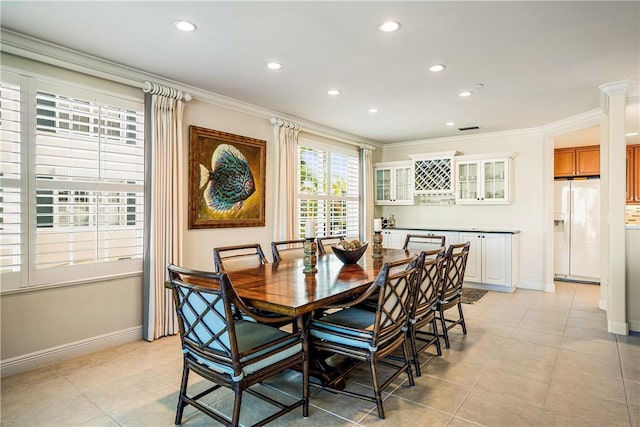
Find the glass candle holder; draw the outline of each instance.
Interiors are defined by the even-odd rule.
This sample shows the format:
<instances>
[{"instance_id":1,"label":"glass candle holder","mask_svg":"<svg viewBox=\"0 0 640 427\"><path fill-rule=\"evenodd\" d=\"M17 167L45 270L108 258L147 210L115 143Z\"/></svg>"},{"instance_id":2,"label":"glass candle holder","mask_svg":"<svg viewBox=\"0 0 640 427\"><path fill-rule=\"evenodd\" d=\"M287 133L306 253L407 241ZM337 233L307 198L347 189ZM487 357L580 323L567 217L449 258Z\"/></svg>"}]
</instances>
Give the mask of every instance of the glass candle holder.
<instances>
[{"instance_id":1,"label":"glass candle holder","mask_svg":"<svg viewBox=\"0 0 640 427\"><path fill-rule=\"evenodd\" d=\"M306 237L303 244L304 258L304 267L303 272L306 274L312 274L317 272L316 264L317 262L317 244L314 237Z\"/></svg>"},{"instance_id":2,"label":"glass candle holder","mask_svg":"<svg viewBox=\"0 0 640 427\"><path fill-rule=\"evenodd\" d=\"M382 243L383 239L380 231L374 231L373 242L373 250L372 257L375 258L382 258L382 250L383 248Z\"/></svg>"}]
</instances>

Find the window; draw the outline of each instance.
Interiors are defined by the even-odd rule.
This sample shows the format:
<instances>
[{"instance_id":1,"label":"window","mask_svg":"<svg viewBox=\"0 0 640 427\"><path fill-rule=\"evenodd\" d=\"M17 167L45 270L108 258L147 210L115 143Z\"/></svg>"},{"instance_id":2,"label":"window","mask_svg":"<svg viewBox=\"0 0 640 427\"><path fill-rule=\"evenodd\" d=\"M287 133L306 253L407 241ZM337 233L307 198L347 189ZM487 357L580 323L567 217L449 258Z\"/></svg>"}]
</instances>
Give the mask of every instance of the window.
<instances>
[{"instance_id":1,"label":"window","mask_svg":"<svg viewBox=\"0 0 640 427\"><path fill-rule=\"evenodd\" d=\"M299 175L298 212L298 228L300 237L304 236L304 225L308 219L315 219L317 223L317 236L325 236L342 234L350 236L359 236L359 161L357 152L344 152L331 148L308 144L299 146Z\"/></svg>"},{"instance_id":2,"label":"window","mask_svg":"<svg viewBox=\"0 0 640 427\"><path fill-rule=\"evenodd\" d=\"M0 92L0 131L3 156L0 162L0 222L2 226L0 264L2 290L81 281L141 271L143 250L144 121L142 100L135 100L3 71Z\"/></svg>"}]
</instances>

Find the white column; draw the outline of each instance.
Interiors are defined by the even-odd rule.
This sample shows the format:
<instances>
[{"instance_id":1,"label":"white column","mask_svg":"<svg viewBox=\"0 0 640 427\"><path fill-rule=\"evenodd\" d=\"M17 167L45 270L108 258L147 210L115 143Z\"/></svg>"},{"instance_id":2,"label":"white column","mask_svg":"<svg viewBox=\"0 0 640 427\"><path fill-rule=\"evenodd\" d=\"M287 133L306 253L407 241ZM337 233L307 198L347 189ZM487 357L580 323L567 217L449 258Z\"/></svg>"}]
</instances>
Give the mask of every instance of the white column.
<instances>
[{"instance_id":1,"label":"white column","mask_svg":"<svg viewBox=\"0 0 640 427\"><path fill-rule=\"evenodd\" d=\"M600 183L607 189L604 193L605 199L601 199L602 226L606 239L601 240L606 257L602 264L606 268L601 271L606 280L608 332L624 335L628 335L628 325L626 317L625 251L625 212L626 164L625 119L626 92L630 85L630 81L621 81L600 86L603 97L604 104L603 108L607 116L606 136L603 147L601 144L601 164L605 173L605 181Z\"/></svg>"}]
</instances>

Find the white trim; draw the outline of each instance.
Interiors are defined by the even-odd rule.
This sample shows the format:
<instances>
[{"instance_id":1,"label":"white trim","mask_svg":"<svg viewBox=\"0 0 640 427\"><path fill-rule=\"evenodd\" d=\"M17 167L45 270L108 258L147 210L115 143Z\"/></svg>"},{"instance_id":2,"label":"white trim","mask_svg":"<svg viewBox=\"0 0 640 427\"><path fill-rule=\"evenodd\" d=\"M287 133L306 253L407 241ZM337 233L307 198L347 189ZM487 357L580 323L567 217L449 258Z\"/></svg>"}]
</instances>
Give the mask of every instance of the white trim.
<instances>
[{"instance_id":1,"label":"white trim","mask_svg":"<svg viewBox=\"0 0 640 427\"><path fill-rule=\"evenodd\" d=\"M429 139L429 138L418 140L383 144L382 151L411 148L416 146L421 148L426 144L447 143L483 139L489 139L507 136L514 136L534 134L540 134L540 128L526 128L526 129L491 132L460 136L445 137Z\"/></svg>"},{"instance_id":2,"label":"white trim","mask_svg":"<svg viewBox=\"0 0 640 427\"><path fill-rule=\"evenodd\" d=\"M624 322L625 323L618 322L608 321L608 332L613 333L619 335L627 335L629 334L629 330L628 323Z\"/></svg>"},{"instance_id":3,"label":"white trim","mask_svg":"<svg viewBox=\"0 0 640 427\"><path fill-rule=\"evenodd\" d=\"M605 116L604 112L600 109L595 109L553 122L540 127L543 136L551 138L555 136L561 135L586 128L600 125L601 121Z\"/></svg>"},{"instance_id":4,"label":"white trim","mask_svg":"<svg viewBox=\"0 0 640 427\"><path fill-rule=\"evenodd\" d=\"M552 282L551 284L547 283L542 283L534 281L519 281L517 285L517 289L522 289L538 291L549 292L555 292L555 286Z\"/></svg>"},{"instance_id":5,"label":"white trim","mask_svg":"<svg viewBox=\"0 0 640 427\"><path fill-rule=\"evenodd\" d=\"M555 283L553 282L548 283L544 284L543 289L544 293L545 292L555 293Z\"/></svg>"},{"instance_id":6,"label":"white trim","mask_svg":"<svg viewBox=\"0 0 640 427\"><path fill-rule=\"evenodd\" d=\"M377 147L382 145L378 142L316 123L227 97L165 78L120 64L82 53L57 45L5 29L0 29L1 51L67 69L69 69L142 89L146 87L146 81L152 81L192 95L193 99L268 120L275 117L298 123L302 127L303 131L327 138L355 145L365 143Z\"/></svg>"},{"instance_id":7,"label":"white trim","mask_svg":"<svg viewBox=\"0 0 640 427\"><path fill-rule=\"evenodd\" d=\"M142 326L138 326L73 342L7 359L0 362L0 377L3 377L32 370L44 366L112 347L126 343L136 341L142 339Z\"/></svg>"},{"instance_id":8,"label":"white trim","mask_svg":"<svg viewBox=\"0 0 640 427\"><path fill-rule=\"evenodd\" d=\"M640 332L640 320L638 320L628 319L629 330L632 331L636 332Z\"/></svg>"},{"instance_id":9,"label":"white trim","mask_svg":"<svg viewBox=\"0 0 640 427\"><path fill-rule=\"evenodd\" d=\"M598 307L599 309L607 311L607 303L606 299L602 299L602 297L599 301Z\"/></svg>"}]
</instances>

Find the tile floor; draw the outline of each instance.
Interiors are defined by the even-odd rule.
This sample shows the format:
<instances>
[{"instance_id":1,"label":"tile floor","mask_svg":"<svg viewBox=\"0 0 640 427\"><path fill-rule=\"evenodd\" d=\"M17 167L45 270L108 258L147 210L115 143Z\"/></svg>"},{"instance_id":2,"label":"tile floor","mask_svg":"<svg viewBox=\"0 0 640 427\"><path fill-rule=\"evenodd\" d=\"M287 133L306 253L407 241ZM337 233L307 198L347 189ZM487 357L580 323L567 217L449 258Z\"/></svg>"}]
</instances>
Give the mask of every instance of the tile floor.
<instances>
[{"instance_id":1,"label":"tile floor","mask_svg":"<svg viewBox=\"0 0 640 427\"><path fill-rule=\"evenodd\" d=\"M474 305L463 305L470 331L465 337L456 330L451 347L440 357L424 354L423 374L411 388L403 374L388 389L385 400L386 421L377 420L374 404L312 388L310 417L303 419L299 408L271 425L336 426L565 426L640 426L640 336L618 336L607 333L605 313L598 309L599 286L557 282L555 294L518 290L512 294L490 292ZM1 383L1 426L171 426L173 422L181 373L181 360L178 337L169 337L152 342L135 342L3 379ZM270 393L300 394L300 388L287 380L297 380L299 373L288 372L262 386ZM241 421L248 425L266 409L247 396ZM188 426L214 425L211 419L188 407L182 423ZM220 391L211 398L211 406L226 412L230 406L230 392ZM355 371L349 385L355 389L369 386L368 370ZM192 382L196 388L204 382L196 377Z\"/></svg>"}]
</instances>

